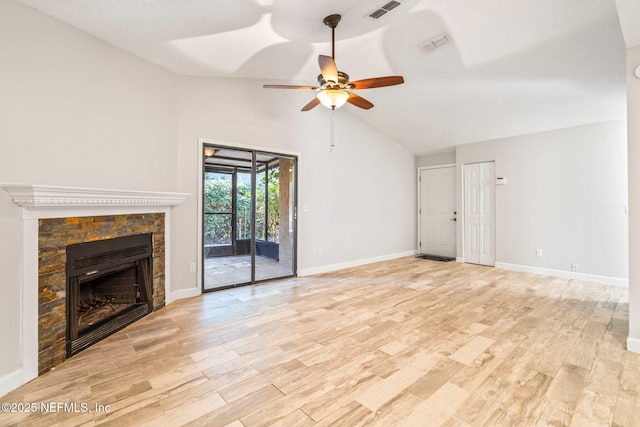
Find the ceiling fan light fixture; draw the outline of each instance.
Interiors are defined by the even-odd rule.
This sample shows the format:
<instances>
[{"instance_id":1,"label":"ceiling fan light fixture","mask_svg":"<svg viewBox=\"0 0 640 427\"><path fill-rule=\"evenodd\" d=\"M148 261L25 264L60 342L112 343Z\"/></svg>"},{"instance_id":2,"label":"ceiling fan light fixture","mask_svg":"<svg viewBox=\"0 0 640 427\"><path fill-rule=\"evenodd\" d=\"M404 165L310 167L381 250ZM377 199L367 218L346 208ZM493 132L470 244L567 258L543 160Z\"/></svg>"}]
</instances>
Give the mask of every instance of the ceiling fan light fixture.
<instances>
[{"instance_id":1,"label":"ceiling fan light fixture","mask_svg":"<svg viewBox=\"0 0 640 427\"><path fill-rule=\"evenodd\" d=\"M332 110L340 107L347 102L359 108L367 110L373 107L372 103L351 91L356 90L391 86L404 83L403 76L388 76L363 79L351 82L347 74L338 70L335 61L335 29L342 18L340 14L333 14L324 18L323 23L331 28L332 34L331 48L332 52L331 56L320 54L318 58L318 64L320 68L320 74L318 78L318 86L280 85L263 85L264 88L294 89L313 90L319 92L300 111L309 111L321 103ZM389 11L402 3L393 0L383 6L385 10Z\"/></svg>"},{"instance_id":2,"label":"ceiling fan light fixture","mask_svg":"<svg viewBox=\"0 0 640 427\"><path fill-rule=\"evenodd\" d=\"M326 89L328 90L323 90L318 93L317 97L324 106L333 110L333 109L338 108L345 104L349 97L349 93L343 90L333 89Z\"/></svg>"}]
</instances>

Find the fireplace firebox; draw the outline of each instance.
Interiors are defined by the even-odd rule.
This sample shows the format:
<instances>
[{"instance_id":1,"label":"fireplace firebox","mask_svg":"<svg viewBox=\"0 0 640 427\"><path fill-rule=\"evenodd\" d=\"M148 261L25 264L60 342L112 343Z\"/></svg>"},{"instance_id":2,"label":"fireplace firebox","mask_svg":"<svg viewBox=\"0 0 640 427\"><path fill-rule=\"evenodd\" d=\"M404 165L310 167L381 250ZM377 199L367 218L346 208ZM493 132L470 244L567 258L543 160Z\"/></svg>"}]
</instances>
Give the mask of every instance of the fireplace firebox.
<instances>
[{"instance_id":1,"label":"fireplace firebox","mask_svg":"<svg viewBox=\"0 0 640 427\"><path fill-rule=\"evenodd\" d=\"M67 316L66 349L67 357L72 356L130 324L152 312L153 308L152 258L153 254L152 234L148 233L75 244L66 246L67 259L66 270L67 281L66 304Z\"/></svg>"}]
</instances>

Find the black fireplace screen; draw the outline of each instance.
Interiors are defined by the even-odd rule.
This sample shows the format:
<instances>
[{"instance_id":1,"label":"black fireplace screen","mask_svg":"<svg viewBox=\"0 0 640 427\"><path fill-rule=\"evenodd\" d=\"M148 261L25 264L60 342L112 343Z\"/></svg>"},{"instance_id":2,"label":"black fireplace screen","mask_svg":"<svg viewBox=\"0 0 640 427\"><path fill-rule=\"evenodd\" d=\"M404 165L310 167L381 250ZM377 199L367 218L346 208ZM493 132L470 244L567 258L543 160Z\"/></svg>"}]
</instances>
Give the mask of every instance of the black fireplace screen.
<instances>
[{"instance_id":1,"label":"black fireplace screen","mask_svg":"<svg viewBox=\"0 0 640 427\"><path fill-rule=\"evenodd\" d=\"M149 233L70 245L66 247L67 257L66 271L67 279L67 357L77 353L153 311L152 257L152 234Z\"/></svg>"}]
</instances>

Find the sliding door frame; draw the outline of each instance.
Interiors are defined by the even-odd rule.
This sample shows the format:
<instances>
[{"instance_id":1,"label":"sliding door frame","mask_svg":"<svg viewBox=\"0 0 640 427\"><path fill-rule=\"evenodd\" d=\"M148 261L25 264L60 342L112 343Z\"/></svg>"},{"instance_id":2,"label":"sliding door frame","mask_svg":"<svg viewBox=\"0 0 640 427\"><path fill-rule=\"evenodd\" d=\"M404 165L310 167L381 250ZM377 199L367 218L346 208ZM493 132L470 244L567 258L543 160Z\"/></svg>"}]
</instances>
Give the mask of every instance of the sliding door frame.
<instances>
[{"instance_id":1,"label":"sliding door frame","mask_svg":"<svg viewBox=\"0 0 640 427\"><path fill-rule=\"evenodd\" d=\"M294 227L292 270L292 275L283 277L297 277L298 241L298 230L299 224L297 212L298 200L298 167L300 160L300 153L284 150L274 150L273 148L241 144L225 141L199 137L197 147L198 181L198 194L197 201L198 205L197 238L197 261L196 265L198 290L202 293L212 291L204 289L204 257L203 251L204 235L203 231L204 215L204 163L203 158L205 145L227 149L251 152L252 156L252 178L251 199L255 202L256 198L257 164L257 154L271 154L295 159L294 175L293 208L292 218ZM256 280L255 274L256 238L256 231L255 204L252 202L251 225L251 283L245 283L241 285L255 284L273 279ZM214 289L217 290L235 286L236 285Z\"/></svg>"}]
</instances>

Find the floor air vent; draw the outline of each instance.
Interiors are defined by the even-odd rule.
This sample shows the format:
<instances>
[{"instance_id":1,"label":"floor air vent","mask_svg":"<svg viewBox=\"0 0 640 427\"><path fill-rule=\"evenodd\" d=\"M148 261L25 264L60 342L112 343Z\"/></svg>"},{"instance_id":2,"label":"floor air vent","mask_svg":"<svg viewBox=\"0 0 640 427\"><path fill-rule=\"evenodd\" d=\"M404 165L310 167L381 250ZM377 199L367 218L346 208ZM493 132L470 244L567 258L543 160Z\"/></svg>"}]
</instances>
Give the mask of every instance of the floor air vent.
<instances>
[{"instance_id":1,"label":"floor air vent","mask_svg":"<svg viewBox=\"0 0 640 427\"><path fill-rule=\"evenodd\" d=\"M380 18L382 16L388 12L389 12L401 4L400 2L393 0L389 2L380 7L376 10L369 14L367 15L370 17L376 19Z\"/></svg>"},{"instance_id":2,"label":"floor air vent","mask_svg":"<svg viewBox=\"0 0 640 427\"><path fill-rule=\"evenodd\" d=\"M420 254L416 256L416 258L420 258L428 260L438 261L443 262L448 262L453 261L456 259L452 257L447 257L435 255L424 254Z\"/></svg>"}]
</instances>

